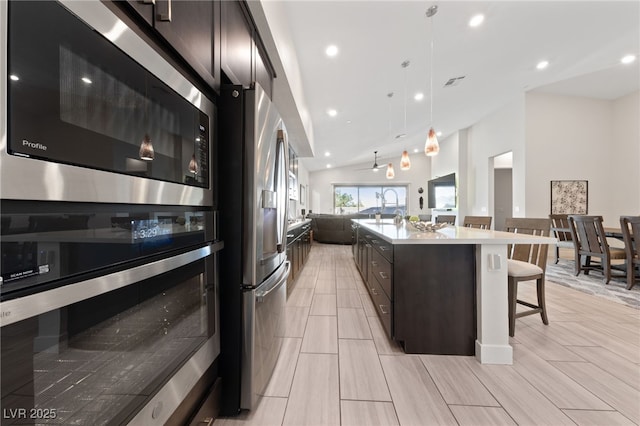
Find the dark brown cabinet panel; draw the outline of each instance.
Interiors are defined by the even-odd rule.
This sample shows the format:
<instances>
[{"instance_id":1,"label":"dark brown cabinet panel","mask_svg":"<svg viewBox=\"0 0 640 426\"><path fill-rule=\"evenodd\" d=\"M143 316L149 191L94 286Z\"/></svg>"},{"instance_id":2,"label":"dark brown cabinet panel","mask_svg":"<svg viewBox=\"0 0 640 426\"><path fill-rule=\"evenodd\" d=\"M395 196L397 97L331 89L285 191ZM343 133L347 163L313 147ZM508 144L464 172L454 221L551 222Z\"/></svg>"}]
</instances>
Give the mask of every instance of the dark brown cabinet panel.
<instances>
[{"instance_id":1,"label":"dark brown cabinet panel","mask_svg":"<svg viewBox=\"0 0 640 426\"><path fill-rule=\"evenodd\" d=\"M246 87L250 86L252 82L252 68L254 51L252 35L252 30L247 20L241 3L234 1L221 1L221 62L222 70L234 84L240 84Z\"/></svg>"},{"instance_id":2,"label":"dark brown cabinet panel","mask_svg":"<svg viewBox=\"0 0 640 426\"><path fill-rule=\"evenodd\" d=\"M171 47L165 51L192 69L208 86L218 91L220 83L219 49L220 29L219 21L220 15L220 1L182 0L127 0L123 2L113 2L133 18L137 17L146 23L145 33L154 36L161 45Z\"/></svg>"},{"instance_id":3,"label":"dark brown cabinet panel","mask_svg":"<svg viewBox=\"0 0 640 426\"><path fill-rule=\"evenodd\" d=\"M300 274L309 253L311 241L310 236L311 228L310 223L305 223L302 226L289 230L287 234L287 258L291 265L291 271L287 283L287 294L289 294L295 286L295 282Z\"/></svg>"},{"instance_id":4,"label":"dark brown cabinet panel","mask_svg":"<svg viewBox=\"0 0 640 426\"><path fill-rule=\"evenodd\" d=\"M206 81L212 85L215 83L214 44L214 3L210 1L184 0L179 1L163 0L156 0L154 22L155 28L163 37L194 69Z\"/></svg>"},{"instance_id":5,"label":"dark brown cabinet panel","mask_svg":"<svg viewBox=\"0 0 640 426\"><path fill-rule=\"evenodd\" d=\"M456 355L471 355L475 354L476 324L475 250L473 245L437 244L394 246L394 338L404 342L405 352Z\"/></svg>"},{"instance_id":6,"label":"dark brown cabinet panel","mask_svg":"<svg viewBox=\"0 0 640 426\"><path fill-rule=\"evenodd\" d=\"M469 355L475 354L476 324L475 251L473 245L418 244L391 244L371 232L355 225L356 245L354 259L368 290L372 301L387 335L402 344L406 353Z\"/></svg>"},{"instance_id":7,"label":"dark brown cabinet panel","mask_svg":"<svg viewBox=\"0 0 640 426\"><path fill-rule=\"evenodd\" d=\"M130 9L138 14L148 25L153 26L153 13L154 15L153 0L126 0L126 2L130 7Z\"/></svg>"},{"instance_id":8,"label":"dark brown cabinet panel","mask_svg":"<svg viewBox=\"0 0 640 426\"><path fill-rule=\"evenodd\" d=\"M373 275L384 291L388 298L392 298L392 265L378 250L372 250L372 258L370 261L370 267Z\"/></svg>"}]
</instances>

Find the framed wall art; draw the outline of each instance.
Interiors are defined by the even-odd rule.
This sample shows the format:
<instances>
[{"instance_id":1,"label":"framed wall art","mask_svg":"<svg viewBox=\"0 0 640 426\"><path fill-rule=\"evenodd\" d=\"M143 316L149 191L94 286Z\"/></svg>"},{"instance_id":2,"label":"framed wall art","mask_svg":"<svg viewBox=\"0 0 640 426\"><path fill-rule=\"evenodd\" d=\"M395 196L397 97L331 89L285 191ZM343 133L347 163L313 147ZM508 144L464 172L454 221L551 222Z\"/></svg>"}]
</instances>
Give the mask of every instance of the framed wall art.
<instances>
[{"instance_id":1,"label":"framed wall art","mask_svg":"<svg viewBox=\"0 0 640 426\"><path fill-rule=\"evenodd\" d=\"M588 214L588 180L559 180L557 181L551 181L551 214Z\"/></svg>"}]
</instances>

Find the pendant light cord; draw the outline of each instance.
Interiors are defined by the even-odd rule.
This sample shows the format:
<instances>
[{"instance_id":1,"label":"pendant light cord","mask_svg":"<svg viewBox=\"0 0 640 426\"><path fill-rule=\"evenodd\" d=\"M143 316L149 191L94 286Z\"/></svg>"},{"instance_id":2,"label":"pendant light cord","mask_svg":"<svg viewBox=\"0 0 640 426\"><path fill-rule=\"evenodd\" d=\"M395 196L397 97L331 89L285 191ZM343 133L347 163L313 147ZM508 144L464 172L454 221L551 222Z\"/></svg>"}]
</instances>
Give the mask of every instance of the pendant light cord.
<instances>
[{"instance_id":1,"label":"pendant light cord","mask_svg":"<svg viewBox=\"0 0 640 426\"><path fill-rule=\"evenodd\" d=\"M406 136L407 130L407 113L406 103L407 81L407 68L409 65L409 61L405 61L402 65L404 69L404 133Z\"/></svg>"},{"instance_id":2,"label":"pendant light cord","mask_svg":"<svg viewBox=\"0 0 640 426\"><path fill-rule=\"evenodd\" d=\"M430 56L430 124L433 128L433 52L434 48L433 35L433 14L430 18L431 22L430 30L431 30Z\"/></svg>"},{"instance_id":3,"label":"pendant light cord","mask_svg":"<svg viewBox=\"0 0 640 426\"><path fill-rule=\"evenodd\" d=\"M389 97L388 108L388 138L391 138L391 120L390 116L391 114L391 110L392 98L394 94L393 92L389 92L387 95L388 99Z\"/></svg>"}]
</instances>

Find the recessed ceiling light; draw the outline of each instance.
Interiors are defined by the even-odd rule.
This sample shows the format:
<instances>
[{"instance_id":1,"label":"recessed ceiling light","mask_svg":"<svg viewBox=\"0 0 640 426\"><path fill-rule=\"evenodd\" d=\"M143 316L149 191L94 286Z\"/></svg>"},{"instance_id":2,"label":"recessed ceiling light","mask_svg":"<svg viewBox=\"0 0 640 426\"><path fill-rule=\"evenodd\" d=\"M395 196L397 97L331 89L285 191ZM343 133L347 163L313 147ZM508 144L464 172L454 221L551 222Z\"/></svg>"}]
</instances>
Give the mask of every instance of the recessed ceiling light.
<instances>
[{"instance_id":1,"label":"recessed ceiling light","mask_svg":"<svg viewBox=\"0 0 640 426\"><path fill-rule=\"evenodd\" d=\"M414 148L413 152L416 153L420 152L419 151L419 149L418 148Z\"/></svg>"},{"instance_id":2,"label":"recessed ceiling light","mask_svg":"<svg viewBox=\"0 0 640 426\"><path fill-rule=\"evenodd\" d=\"M84 83L88 84L92 84L92 80L90 80L90 79L86 77L82 77L81 79Z\"/></svg>"},{"instance_id":3,"label":"recessed ceiling light","mask_svg":"<svg viewBox=\"0 0 640 426\"><path fill-rule=\"evenodd\" d=\"M443 136L442 135L442 133L443 132L440 131L436 132L436 136L439 137Z\"/></svg>"},{"instance_id":4,"label":"recessed ceiling light","mask_svg":"<svg viewBox=\"0 0 640 426\"><path fill-rule=\"evenodd\" d=\"M549 63L549 62L545 60L546 61L542 61L537 64L536 67L538 70L542 70L548 67Z\"/></svg>"},{"instance_id":5,"label":"recessed ceiling light","mask_svg":"<svg viewBox=\"0 0 640 426\"><path fill-rule=\"evenodd\" d=\"M338 53L338 47L334 45L330 45L326 48L325 53L328 55L326 56L332 57L336 56Z\"/></svg>"},{"instance_id":6,"label":"recessed ceiling light","mask_svg":"<svg viewBox=\"0 0 640 426\"><path fill-rule=\"evenodd\" d=\"M18 81L19 79L20 78L16 75L10 75L10 79L13 81Z\"/></svg>"},{"instance_id":7,"label":"recessed ceiling light","mask_svg":"<svg viewBox=\"0 0 640 426\"><path fill-rule=\"evenodd\" d=\"M324 157L328 157L332 154L328 151L326 151L324 155L326 156Z\"/></svg>"},{"instance_id":8,"label":"recessed ceiling light","mask_svg":"<svg viewBox=\"0 0 640 426\"><path fill-rule=\"evenodd\" d=\"M631 55L627 55L622 58L621 59L621 63L625 64L629 64L634 62L636 59L636 57L637 56L629 54Z\"/></svg>"},{"instance_id":9,"label":"recessed ceiling light","mask_svg":"<svg viewBox=\"0 0 640 426\"><path fill-rule=\"evenodd\" d=\"M326 167L327 168L331 168L332 167L331 164L327 164Z\"/></svg>"},{"instance_id":10,"label":"recessed ceiling light","mask_svg":"<svg viewBox=\"0 0 640 426\"><path fill-rule=\"evenodd\" d=\"M484 20L484 15L480 14L477 14L470 19L469 24L470 27L476 27L482 24Z\"/></svg>"},{"instance_id":11,"label":"recessed ceiling light","mask_svg":"<svg viewBox=\"0 0 640 426\"><path fill-rule=\"evenodd\" d=\"M417 101L420 101L424 99L424 94L420 92L419 92L414 95L414 99Z\"/></svg>"},{"instance_id":12,"label":"recessed ceiling light","mask_svg":"<svg viewBox=\"0 0 640 426\"><path fill-rule=\"evenodd\" d=\"M350 124L353 122L350 120L349 120L345 123Z\"/></svg>"},{"instance_id":13,"label":"recessed ceiling light","mask_svg":"<svg viewBox=\"0 0 640 426\"><path fill-rule=\"evenodd\" d=\"M328 115L332 117L335 117L337 115L337 111L334 109L328 109L327 112Z\"/></svg>"}]
</instances>

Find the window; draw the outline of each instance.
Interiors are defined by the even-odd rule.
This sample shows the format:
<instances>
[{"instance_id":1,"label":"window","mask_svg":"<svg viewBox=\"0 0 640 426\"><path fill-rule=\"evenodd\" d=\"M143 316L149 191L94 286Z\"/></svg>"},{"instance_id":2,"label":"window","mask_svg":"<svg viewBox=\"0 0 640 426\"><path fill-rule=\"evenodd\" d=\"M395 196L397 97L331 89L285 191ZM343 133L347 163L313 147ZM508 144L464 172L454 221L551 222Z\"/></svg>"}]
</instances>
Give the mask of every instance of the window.
<instances>
[{"instance_id":1,"label":"window","mask_svg":"<svg viewBox=\"0 0 640 426\"><path fill-rule=\"evenodd\" d=\"M377 185L334 185L334 213L339 214L351 214L355 213L372 214L378 212L392 214L398 209L402 211L402 215L406 214L407 206L407 185L389 185L385 186Z\"/></svg>"}]
</instances>

